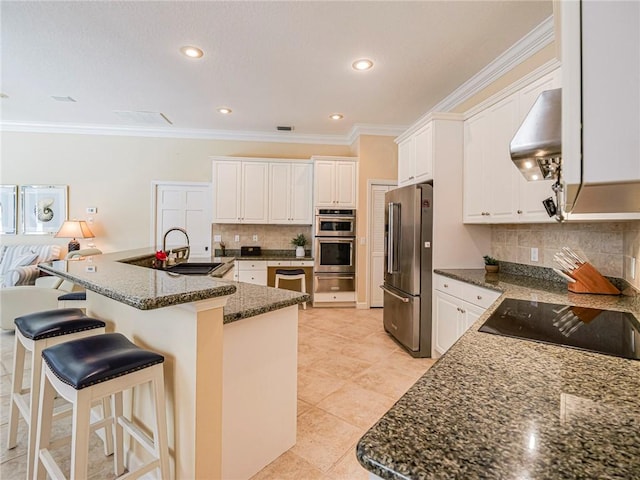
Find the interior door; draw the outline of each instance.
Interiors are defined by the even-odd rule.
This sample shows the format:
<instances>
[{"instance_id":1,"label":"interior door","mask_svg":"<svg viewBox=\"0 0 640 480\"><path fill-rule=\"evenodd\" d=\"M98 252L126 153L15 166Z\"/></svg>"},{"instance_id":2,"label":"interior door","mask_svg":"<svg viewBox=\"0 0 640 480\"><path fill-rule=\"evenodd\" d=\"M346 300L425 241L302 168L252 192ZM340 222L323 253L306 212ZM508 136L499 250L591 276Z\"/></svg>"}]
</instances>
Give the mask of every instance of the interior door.
<instances>
[{"instance_id":1,"label":"interior door","mask_svg":"<svg viewBox=\"0 0 640 480\"><path fill-rule=\"evenodd\" d=\"M369 237L370 255L370 307L383 307L383 292L380 287L384 282L384 242L385 238L384 234L385 224L385 193L394 187L387 185L381 185L376 184L371 185L370 196L370 233Z\"/></svg>"},{"instance_id":2,"label":"interior door","mask_svg":"<svg viewBox=\"0 0 640 480\"><path fill-rule=\"evenodd\" d=\"M211 257L211 212L210 208L211 190L210 184L195 183L191 184L156 184L155 189L155 236L154 243L157 250L162 248L164 233L175 226L185 229L189 236L191 251L191 257ZM174 231L167 236L167 249L185 245L186 241L182 232Z\"/></svg>"}]
</instances>

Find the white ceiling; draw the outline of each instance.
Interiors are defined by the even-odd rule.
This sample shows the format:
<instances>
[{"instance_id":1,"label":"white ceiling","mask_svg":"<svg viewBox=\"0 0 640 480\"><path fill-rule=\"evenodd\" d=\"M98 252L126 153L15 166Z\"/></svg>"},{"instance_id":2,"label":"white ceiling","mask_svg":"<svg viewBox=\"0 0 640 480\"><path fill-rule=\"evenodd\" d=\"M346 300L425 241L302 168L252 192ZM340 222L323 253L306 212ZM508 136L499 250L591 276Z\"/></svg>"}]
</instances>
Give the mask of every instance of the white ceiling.
<instances>
[{"instance_id":1,"label":"white ceiling","mask_svg":"<svg viewBox=\"0 0 640 480\"><path fill-rule=\"evenodd\" d=\"M0 101L2 124L18 123L136 127L141 126L116 115L114 111L161 111L174 125L163 125L174 131L205 130L274 133L276 125L294 125L296 134L319 135L347 135L354 125L408 126L552 14L551 1L530 1L306 2L216 2L152 1L14 2L1 1L1 92L8 96ZM351 67L353 60L363 57L371 58L376 64L369 72L355 72ZM198 61L181 55L179 47L193 44L206 52ZM233 109L232 115L222 116L215 108L225 105ZM76 103L54 101L51 96L72 96ZM327 117L336 111L345 115L342 121L332 121Z\"/></svg>"}]
</instances>

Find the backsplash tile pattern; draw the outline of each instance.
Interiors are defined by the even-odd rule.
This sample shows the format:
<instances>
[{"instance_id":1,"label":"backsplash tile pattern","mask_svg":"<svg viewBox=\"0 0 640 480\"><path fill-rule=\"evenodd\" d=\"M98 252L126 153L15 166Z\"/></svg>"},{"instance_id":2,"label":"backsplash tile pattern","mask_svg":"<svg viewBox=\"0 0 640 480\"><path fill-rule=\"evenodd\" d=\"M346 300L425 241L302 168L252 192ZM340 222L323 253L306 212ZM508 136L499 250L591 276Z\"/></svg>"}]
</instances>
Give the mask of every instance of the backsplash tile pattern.
<instances>
[{"instance_id":1,"label":"backsplash tile pattern","mask_svg":"<svg viewBox=\"0 0 640 480\"><path fill-rule=\"evenodd\" d=\"M563 247L567 246L585 255L594 266L604 275L623 278L636 287L640 288L638 272L635 279L631 279L629 266L632 256L640 261L640 220L631 222L616 222L545 224L509 224L492 226L492 250L491 255L503 261L546 267L557 267L553 261L553 255ZM531 261L531 247L538 248L538 262Z\"/></svg>"},{"instance_id":2,"label":"backsplash tile pattern","mask_svg":"<svg viewBox=\"0 0 640 480\"><path fill-rule=\"evenodd\" d=\"M312 250L312 233L311 226L299 225L260 225L238 224L212 224L212 239L217 235L221 235L222 240L225 244L227 249L239 250L241 246L260 246L264 249L273 250L293 250L296 248L291 245L291 239L301 233L304 234L308 241L305 250ZM219 243L214 241L212 244L212 252L219 248ZM240 235L240 241L234 242L235 235ZM258 235L258 241L253 241L253 235Z\"/></svg>"}]
</instances>

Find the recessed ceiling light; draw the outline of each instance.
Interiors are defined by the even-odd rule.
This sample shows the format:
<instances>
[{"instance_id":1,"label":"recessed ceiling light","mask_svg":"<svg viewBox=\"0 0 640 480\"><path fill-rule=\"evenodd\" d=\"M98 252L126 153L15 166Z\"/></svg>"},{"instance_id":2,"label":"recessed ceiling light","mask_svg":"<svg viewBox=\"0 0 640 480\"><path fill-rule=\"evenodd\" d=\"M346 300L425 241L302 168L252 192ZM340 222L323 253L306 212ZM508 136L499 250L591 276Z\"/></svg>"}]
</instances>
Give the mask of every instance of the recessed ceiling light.
<instances>
[{"instance_id":1,"label":"recessed ceiling light","mask_svg":"<svg viewBox=\"0 0 640 480\"><path fill-rule=\"evenodd\" d=\"M335 114L331 114L330 117L333 120L341 120L343 117L343 115L339 113L333 113Z\"/></svg>"},{"instance_id":2,"label":"recessed ceiling light","mask_svg":"<svg viewBox=\"0 0 640 480\"><path fill-rule=\"evenodd\" d=\"M196 47L192 46L183 46L180 50L183 54L191 58L201 58L204 54L202 50Z\"/></svg>"},{"instance_id":3,"label":"recessed ceiling light","mask_svg":"<svg viewBox=\"0 0 640 480\"><path fill-rule=\"evenodd\" d=\"M226 107L220 107L216 110L220 113L223 114L228 114L232 113L232 110L230 108Z\"/></svg>"},{"instance_id":4,"label":"recessed ceiling light","mask_svg":"<svg viewBox=\"0 0 640 480\"><path fill-rule=\"evenodd\" d=\"M0 98L5 99L5 98L9 98L9 96L8 95L4 93L0 93Z\"/></svg>"},{"instance_id":5,"label":"recessed ceiling light","mask_svg":"<svg viewBox=\"0 0 640 480\"><path fill-rule=\"evenodd\" d=\"M353 62L352 67L356 70L360 71L364 71L369 69L373 67L373 63L371 60L367 59L360 59Z\"/></svg>"}]
</instances>

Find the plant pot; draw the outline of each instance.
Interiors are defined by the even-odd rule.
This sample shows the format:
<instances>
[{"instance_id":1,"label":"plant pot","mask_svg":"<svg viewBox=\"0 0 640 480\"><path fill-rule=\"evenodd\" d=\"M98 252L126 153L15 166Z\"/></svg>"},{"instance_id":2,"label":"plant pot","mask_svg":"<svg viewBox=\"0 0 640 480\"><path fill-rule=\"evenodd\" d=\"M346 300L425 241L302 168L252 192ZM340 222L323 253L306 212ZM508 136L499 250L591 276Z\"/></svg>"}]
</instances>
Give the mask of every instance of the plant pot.
<instances>
[{"instance_id":1,"label":"plant pot","mask_svg":"<svg viewBox=\"0 0 640 480\"><path fill-rule=\"evenodd\" d=\"M486 272L491 273L495 273L499 271L499 265L485 265L485 268Z\"/></svg>"},{"instance_id":2,"label":"plant pot","mask_svg":"<svg viewBox=\"0 0 640 480\"><path fill-rule=\"evenodd\" d=\"M299 257L304 257L305 255L305 251L304 246L296 246L296 251L295 249L296 255L294 256Z\"/></svg>"}]
</instances>

